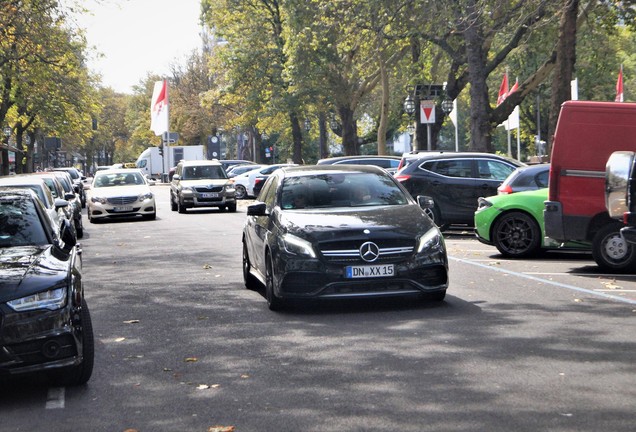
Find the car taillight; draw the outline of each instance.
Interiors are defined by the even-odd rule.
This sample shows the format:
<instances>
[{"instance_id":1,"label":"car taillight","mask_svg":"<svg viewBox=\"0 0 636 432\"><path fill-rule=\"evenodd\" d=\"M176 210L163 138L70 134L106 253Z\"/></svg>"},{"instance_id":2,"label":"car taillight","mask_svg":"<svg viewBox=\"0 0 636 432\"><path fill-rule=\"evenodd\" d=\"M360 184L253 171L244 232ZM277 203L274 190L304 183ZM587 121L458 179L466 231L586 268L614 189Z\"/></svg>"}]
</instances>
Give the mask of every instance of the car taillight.
<instances>
[{"instance_id":1,"label":"car taillight","mask_svg":"<svg viewBox=\"0 0 636 432\"><path fill-rule=\"evenodd\" d=\"M395 177L395 179L401 182L408 180L411 178L411 175L405 174L396 174Z\"/></svg>"},{"instance_id":2,"label":"car taillight","mask_svg":"<svg viewBox=\"0 0 636 432\"><path fill-rule=\"evenodd\" d=\"M512 187L509 185L501 185L497 190L499 195L513 194L511 193L513 193Z\"/></svg>"}]
</instances>

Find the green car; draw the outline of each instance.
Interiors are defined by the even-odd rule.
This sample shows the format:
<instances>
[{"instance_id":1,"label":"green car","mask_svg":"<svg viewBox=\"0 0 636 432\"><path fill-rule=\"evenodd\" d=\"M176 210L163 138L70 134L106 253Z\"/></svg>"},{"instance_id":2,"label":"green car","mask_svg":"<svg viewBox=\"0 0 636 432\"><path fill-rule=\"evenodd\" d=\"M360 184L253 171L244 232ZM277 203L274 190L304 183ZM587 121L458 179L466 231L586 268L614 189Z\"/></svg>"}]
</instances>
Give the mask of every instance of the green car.
<instances>
[{"instance_id":1,"label":"green car","mask_svg":"<svg viewBox=\"0 0 636 432\"><path fill-rule=\"evenodd\" d=\"M592 245L581 243L568 243L564 245L552 239L545 237L544 218L543 214L544 204L548 196L548 188L521 192L505 195L498 195L485 198L479 198L478 207L474 217L476 235L480 242L496 247L503 256L517 258L527 257L535 255L543 250L564 248L571 249L590 249Z\"/></svg>"}]
</instances>

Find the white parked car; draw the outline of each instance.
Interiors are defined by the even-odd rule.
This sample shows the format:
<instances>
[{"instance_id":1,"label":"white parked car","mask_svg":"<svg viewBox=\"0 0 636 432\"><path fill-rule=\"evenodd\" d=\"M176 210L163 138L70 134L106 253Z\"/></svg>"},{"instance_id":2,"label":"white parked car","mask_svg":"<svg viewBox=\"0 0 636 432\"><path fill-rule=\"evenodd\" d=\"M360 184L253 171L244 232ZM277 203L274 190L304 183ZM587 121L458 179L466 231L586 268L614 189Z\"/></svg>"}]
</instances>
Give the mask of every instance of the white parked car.
<instances>
[{"instance_id":1,"label":"white parked car","mask_svg":"<svg viewBox=\"0 0 636 432\"><path fill-rule=\"evenodd\" d=\"M294 166L297 164L276 164L263 166L259 169L249 171L243 174L233 177L236 193L235 195L237 199L244 199L250 197L254 197L254 187L255 179L260 176L267 176L279 168L289 166Z\"/></svg>"},{"instance_id":2,"label":"white parked car","mask_svg":"<svg viewBox=\"0 0 636 432\"><path fill-rule=\"evenodd\" d=\"M92 224L101 219L119 217L127 217L139 215L146 219L156 219L156 209L155 198L148 182L139 169L111 169L96 172L88 194L87 204L88 208L88 219Z\"/></svg>"}]
</instances>

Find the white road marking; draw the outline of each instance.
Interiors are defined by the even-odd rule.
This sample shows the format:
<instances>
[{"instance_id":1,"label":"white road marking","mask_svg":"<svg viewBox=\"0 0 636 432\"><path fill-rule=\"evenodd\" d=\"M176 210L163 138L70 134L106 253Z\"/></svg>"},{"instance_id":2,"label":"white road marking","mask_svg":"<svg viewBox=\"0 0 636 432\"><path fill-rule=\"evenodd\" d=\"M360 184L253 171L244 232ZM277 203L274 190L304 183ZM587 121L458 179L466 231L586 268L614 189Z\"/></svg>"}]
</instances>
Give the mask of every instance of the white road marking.
<instances>
[{"instance_id":1,"label":"white road marking","mask_svg":"<svg viewBox=\"0 0 636 432\"><path fill-rule=\"evenodd\" d=\"M478 262L453 257L449 257L449 260L451 260L487 269L506 274L511 275L554 286L588 294L590 295L602 297L613 300L629 304L633 304L636 305L636 300L629 299L592 290L579 287L572 285L557 282L529 275L530 274L521 273L489 265L485 265Z\"/></svg>"},{"instance_id":2,"label":"white road marking","mask_svg":"<svg viewBox=\"0 0 636 432\"><path fill-rule=\"evenodd\" d=\"M61 409L65 408L65 387L51 387L48 391L47 399L45 409Z\"/></svg>"}]
</instances>

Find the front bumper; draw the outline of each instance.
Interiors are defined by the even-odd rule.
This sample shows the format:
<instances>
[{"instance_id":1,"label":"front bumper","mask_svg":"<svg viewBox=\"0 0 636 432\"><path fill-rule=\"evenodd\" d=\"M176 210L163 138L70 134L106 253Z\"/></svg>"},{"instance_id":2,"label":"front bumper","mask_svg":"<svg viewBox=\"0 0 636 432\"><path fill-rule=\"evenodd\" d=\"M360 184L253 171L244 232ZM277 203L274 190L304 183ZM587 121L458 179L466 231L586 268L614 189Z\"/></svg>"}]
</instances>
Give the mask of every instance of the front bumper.
<instances>
[{"instance_id":1,"label":"front bumper","mask_svg":"<svg viewBox=\"0 0 636 432\"><path fill-rule=\"evenodd\" d=\"M91 217L93 219L124 217L129 217L139 215L151 215L156 213L155 199L154 198L141 201L136 201L130 204L124 205L113 205L109 203L104 204L97 202L92 202L88 203Z\"/></svg>"},{"instance_id":2,"label":"front bumper","mask_svg":"<svg viewBox=\"0 0 636 432\"><path fill-rule=\"evenodd\" d=\"M76 365L82 363L81 326L75 324L72 318L79 314L69 306L53 311L12 312L6 305L0 305L0 375L8 375L28 373Z\"/></svg>"},{"instance_id":3,"label":"front bumper","mask_svg":"<svg viewBox=\"0 0 636 432\"><path fill-rule=\"evenodd\" d=\"M298 258L286 255L284 259L279 259L276 271L276 293L278 297L293 299L334 298L383 297L418 295L446 291L449 282L447 262L441 253L435 256L417 257L404 261L391 263L395 265L395 275L390 277L361 278L357 279L345 278L346 267L352 263L325 263L318 259Z\"/></svg>"},{"instance_id":4,"label":"front bumper","mask_svg":"<svg viewBox=\"0 0 636 432\"><path fill-rule=\"evenodd\" d=\"M182 205L187 208L206 207L222 207L234 204L236 204L236 200L234 194L229 195L221 195L217 197L207 198L208 197L203 197L199 194L191 194L187 195L183 194L181 199L182 201Z\"/></svg>"}]
</instances>

